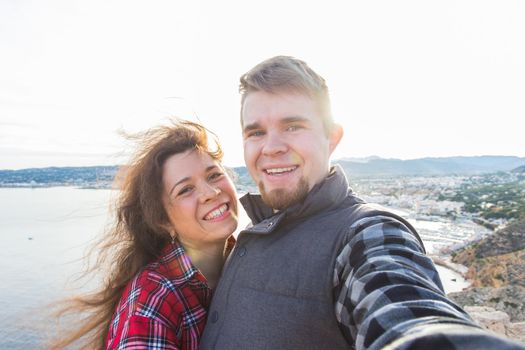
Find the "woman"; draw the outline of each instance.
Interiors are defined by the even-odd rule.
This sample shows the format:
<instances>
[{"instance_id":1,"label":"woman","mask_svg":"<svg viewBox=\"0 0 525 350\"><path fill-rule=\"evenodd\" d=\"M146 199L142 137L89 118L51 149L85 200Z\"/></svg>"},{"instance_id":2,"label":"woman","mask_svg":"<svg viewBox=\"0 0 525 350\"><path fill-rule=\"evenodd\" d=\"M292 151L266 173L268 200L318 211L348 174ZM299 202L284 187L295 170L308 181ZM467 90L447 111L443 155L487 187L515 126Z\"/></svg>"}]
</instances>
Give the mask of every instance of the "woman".
<instances>
[{"instance_id":1,"label":"woman","mask_svg":"<svg viewBox=\"0 0 525 350\"><path fill-rule=\"evenodd\" d=\"M125 174L116 208L116 220L108 235L99 245L102 252L98 260L110 263L110 272L98 292L72 300L67 311L86 311L89 315L81 322L82 326L53 348L62 348L82 338L84 349L196 349L204 326L213 288L217 283L225 259L234 244L232 234L237 226L237 199L234 187L221 164L222 152L219 145L213 152L208 145L206 129L196 123L180 122L170 127L160 127L141 134L142 144L138 152L125 170Z\"/></svg>"}]
</instances>

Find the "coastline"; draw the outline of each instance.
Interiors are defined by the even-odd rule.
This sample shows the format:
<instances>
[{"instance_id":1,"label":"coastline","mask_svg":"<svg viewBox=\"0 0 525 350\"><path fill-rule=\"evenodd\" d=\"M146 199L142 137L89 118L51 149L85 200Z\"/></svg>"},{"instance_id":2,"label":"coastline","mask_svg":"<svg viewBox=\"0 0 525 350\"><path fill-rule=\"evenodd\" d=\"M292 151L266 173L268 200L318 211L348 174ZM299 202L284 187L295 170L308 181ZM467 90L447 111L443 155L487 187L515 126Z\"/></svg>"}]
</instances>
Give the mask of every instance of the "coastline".
<instances>
[{"instance_id":1,"label":"coastline","mask_svg":"<svg viewBox=\"0 0 525 350\"><path fill-rule=\"evenodd\" d=\"M472 285L472 281L466 277L466 272L469 270L466 266L454 263L451 260L451 256L447 255L443 256L433 255L428 256L432 259L437 269L446 294L457 292L460 292L468 288Z\"/></svg>"},{"instance_id":2,"label":"coastline","mask_svg":"<svg viewBox=\"0 0 525 350\"><path fill-rule=\"evenodd\" d=\"M440 279L446 294L460 292L472 286L472 281L466 277L466 273L469 269L465 266L453 263L450 256L442 256L432 255L428 257L430 257L436 266L436 268L438 271Z\"/></svg>"}]
</instances>

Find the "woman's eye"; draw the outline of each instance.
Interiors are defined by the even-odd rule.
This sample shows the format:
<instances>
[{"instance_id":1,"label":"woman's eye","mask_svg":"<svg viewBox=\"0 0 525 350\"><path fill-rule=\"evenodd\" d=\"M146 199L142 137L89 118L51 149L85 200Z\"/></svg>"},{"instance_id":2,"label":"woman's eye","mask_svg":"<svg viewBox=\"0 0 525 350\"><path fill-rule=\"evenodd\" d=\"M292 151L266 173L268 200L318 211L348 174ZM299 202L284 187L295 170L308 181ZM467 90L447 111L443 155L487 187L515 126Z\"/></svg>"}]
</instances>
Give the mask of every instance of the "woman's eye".
<instances>
[{"instance_id":1,"label":"woman's eye","mask_svg":"<svg viewBox=\"0 0 525 350\"><path fill-rule=\"evenodd\" d=\"M178 194L178 196L186 194L192 191L193 187L191 186L187 186L183 188L178 192L177 196Z\"/></svg>"},{"instance_id":2,"label":"woman's eye","mask_svg":"<svg viewBox=\"0 0 525 350\"><path fill-rule=\"evenodd\" d=\"M212 173L209 177L210 180L216 180L222 177L224 174L220 172L215 172L217 173Z\"/></svg>"}]
</instances>

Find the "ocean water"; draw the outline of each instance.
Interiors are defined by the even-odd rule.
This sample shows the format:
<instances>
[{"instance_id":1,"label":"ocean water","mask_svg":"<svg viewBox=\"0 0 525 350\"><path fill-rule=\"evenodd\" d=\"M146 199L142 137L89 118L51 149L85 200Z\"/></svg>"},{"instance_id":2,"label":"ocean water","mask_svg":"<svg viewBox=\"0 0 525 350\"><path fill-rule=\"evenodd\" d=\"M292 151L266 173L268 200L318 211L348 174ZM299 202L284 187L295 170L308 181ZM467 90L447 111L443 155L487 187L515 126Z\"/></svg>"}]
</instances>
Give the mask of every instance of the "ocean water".
<instances>
[{"instance_id":1,"label":"ocean water","mask_svg":"<svg viewBox=\"0 0 525 350\"><path fill-rule=\"evenodd\" d=\"M63 187L33 189L27 188L0 188L0 349L43 349L43 341L53 328L48 313L50 304L64 297L68 293L65 289L83 267L81 259L87 248L104 229L108 215L108 203L113 194L112 190L87 190Z\"/></svg>"},{"instance_id":2,"label":"ocean water","mask_svg":"<svg viewBox=\"0 0 525 350\"><path fill-rule=\"evenodd\" d=\"M117 191L109 190L79 189L68 187L55 187L51 188L0 188L0 349L42 349L45 341L53 331L54 320L49 316L49 305L72 293L72 287L79 286L75 281L84 265L82 258L97 237L102 234L110 218L109 203L117 195ZM457 240L457 230L450 229L453 233L448 236L438 231L443 229L443 225L455 225L451 223L437 224L420 220L414 224L425 232L423 239L429 247L436 244L437 235L445 240L449 239ZM460 290L468 285L459 274L444 268L438 267L447 292ZM239 227L244 227L248 220L244 213L241 214Z\"/></svg>"}]
</instances>

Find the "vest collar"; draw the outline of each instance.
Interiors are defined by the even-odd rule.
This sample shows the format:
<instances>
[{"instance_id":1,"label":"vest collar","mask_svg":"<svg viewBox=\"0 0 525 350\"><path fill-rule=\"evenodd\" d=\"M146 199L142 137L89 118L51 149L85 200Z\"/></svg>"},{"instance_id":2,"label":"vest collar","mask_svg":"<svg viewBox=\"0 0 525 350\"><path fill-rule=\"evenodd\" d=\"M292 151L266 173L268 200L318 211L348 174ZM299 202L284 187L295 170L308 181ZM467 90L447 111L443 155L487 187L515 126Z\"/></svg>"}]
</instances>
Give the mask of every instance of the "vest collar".
<instances>
[{"instance_id":1,"label":"vest collar","mask_svg":"<svg viewBox=\"0 0 525 350\"><path fill-rule=\"evenodd\" d=\"M336 207L347 197L351 190L343 170L338 164L331 168L328 176L321 182L313 187L303 201L276 213L273 212L273 209L266 205L259 194L247 194L240 198L240 201L254 225L246 230L255 233L269 233L284 220L297 220L302 218L311 216L318 212Z\"/></svg>"}]
</instances>

